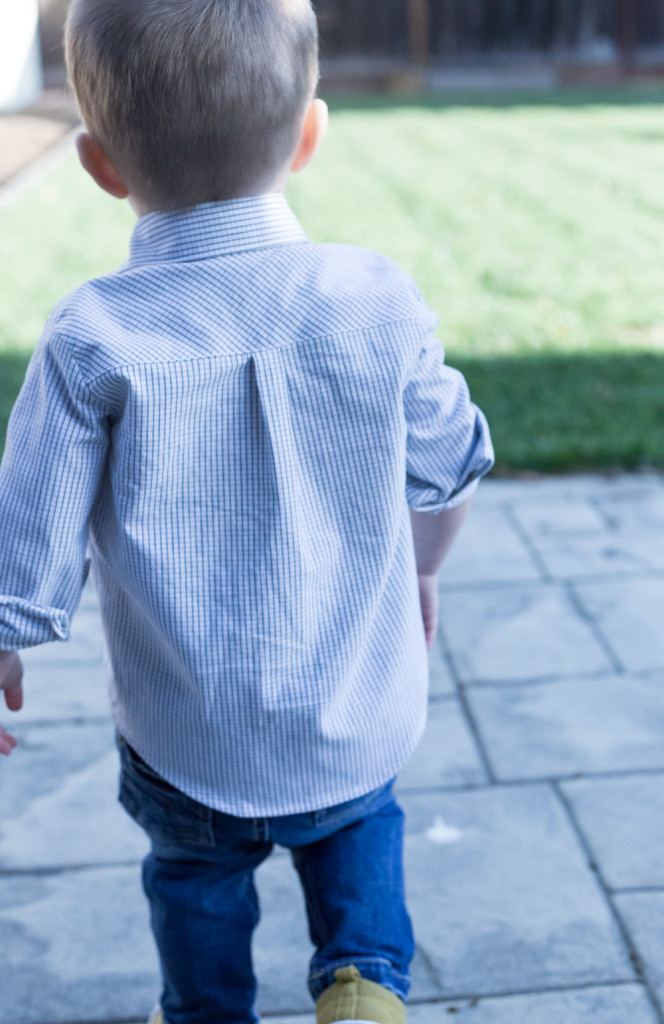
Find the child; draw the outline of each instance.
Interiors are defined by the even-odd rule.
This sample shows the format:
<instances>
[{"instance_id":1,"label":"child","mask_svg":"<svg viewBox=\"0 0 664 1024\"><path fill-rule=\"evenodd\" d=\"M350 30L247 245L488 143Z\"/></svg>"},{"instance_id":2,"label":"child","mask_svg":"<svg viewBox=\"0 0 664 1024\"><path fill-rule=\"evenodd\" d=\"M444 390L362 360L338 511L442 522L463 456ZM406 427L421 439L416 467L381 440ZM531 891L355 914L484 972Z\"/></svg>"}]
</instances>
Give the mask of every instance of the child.
<instances>
[{"instance_id":1,"label":"child","mask_svg":"<svg viewBox=\"0 0 664 1024\"><path fill-rule=\"evenodd\" d=\"M256 1021L250 944L258 913L252 873L277 842L289 847L304 889L314 954L308 980L320 1024L403 1024L414 940L404 902L401 813L392 793L393 779L421 737L426 711L426 645L433 641L437 616L436 570L462 518L468 497L493 460L487 428L458 373L446 367L430 313L410 279L383 256L350 247L310 244L282 196L286 180L312 159L327 129L327 108L315 95L318 38L310 0L72 0L66 38L68 65L87 131L77 141L81 163L101 188L132 203L139 216L128 262L114 274L89 282L63 301L50 317L13 413L0 478L0 684L12 711L22 703L19 648L66 638L85 577L89 543L113 672L111 696L122 762L121 801L152 840L143 876L163 972L163 997L151 1020L168 1024L251 1024ZM16 741L2 730L0 750L8 755Z\"/></svg>"}]
</instances>

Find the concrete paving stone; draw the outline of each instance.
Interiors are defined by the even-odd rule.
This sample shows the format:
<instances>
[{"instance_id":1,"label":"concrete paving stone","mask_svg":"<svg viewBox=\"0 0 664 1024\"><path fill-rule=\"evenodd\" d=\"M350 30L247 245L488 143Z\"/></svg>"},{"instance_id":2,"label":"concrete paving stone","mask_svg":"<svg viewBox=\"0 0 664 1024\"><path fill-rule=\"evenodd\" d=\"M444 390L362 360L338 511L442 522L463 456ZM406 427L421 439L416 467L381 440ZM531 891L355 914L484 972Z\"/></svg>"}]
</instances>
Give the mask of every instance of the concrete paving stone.
<instances>
[{"instance_id":1,"label":"concrete paving stone","mask_svg":"<svg viewBox=\"0 0 664 1024\"><path fill-rule=\"evenodd\" d=\"M587 500L553 500L546 503L520 503L514 510L515 515L529 536L534 547L550 575L557 578L579 578L585 576L640 572L664 567L664 548L652 528L644 533L644 528L609 526L607 517Z\"/></svg>"},{"instance_id":2,"label":"concrete paving stone","mask_svg":"<svg viewBox=\"0 0 664 1024\"><path fill-rule=\"evenodd\" d=\"M407 890L416 936L440 981L444 997L475 996L634 980L634 973L615 922L563 809L548 786L495 787L467 792L405 796Z\"/></svg>"},{"instance_id":3,"label":"concrete paving stone","mask_svg":"<svg viewBox=\"0 0 664 1024\"><path fill-rule=\"evenodd\" d=\"M656 1024L657 1018L642 985L622 984L580 990L464 1001L447 1001L428 1004L410 1005L408 1011L408 1024L438 1024L452 1020L466 1024L563 1024L586 1024L590 1020L608 1024ZM291 1016L270 1018L269 1024L315 1024L313 1017Z\"/></svg>"},{"instance_id":4,"label":"concrete paving stone","mask_svg":"<svg viewBox=\"0 0 664 1024\"><path fill-rule=\"evenodd\" d=\"M653 989L661 1008L664 1008L664 959L661 954L664 947L664 892L648 892L646 893L627 893L619 894L614 897L614 904L626 926L645 969L646 978Z\"/></svg>"},{"instance_id":5,"label":"concrete paving stone","mask_svg":"<svg viewBox=\"0 0 664 1024\"><path fill-rule=\"evenodd\" d=\"M409 1024L441 1024L441 1020L463 1021L467 1024L517 1024L586 1024L590 1020L608 1024L655 1024L657 1017L642 985L623 984L582 990L507 997L466 1002L416 1006L409 1009L408 1018ZM446 1014L455 1014L452 1019Z\"/></svg>"},{"instance_id":6,"label":"concrete paving stone","mask_svg":"<svg viewBox=\"0 0 664 1024\"><path fill-rule=\"evenodd\" d=\"M0 870L25 870L123 862L141 859L147 850L147 843L141 830L125 813L117 802L118 759L111 726L89 725L75 727L51 728L35 727L22 729L19 735L20 747L3 763L0 790Z\"/></svg>"},{"instance_id":7,"label":"concrete paving stone","mask_svg":"<svg viewBox=\"0 0 664 1024\"><path fill-rule=\"evenodd\" d=\"M573 808L575 816L589 844L606 883L611 889L664 887L664 776L659 774L606 779L584 779L563 783L562 789Z\"/></svg>"},{"instance_id":8,"label":"concrete paving stone","mask_svg":"<svg viewBox=\"0 0 664 1024\"><path fill-rule=\"evenodd\" d=\"M487 776L468 725L459 702L456 698L448 698L430 705L426 730L418 748L399 774L398 785L399 790L426 787L478 785L488 782Z\"/></svg>"},{"instance_id":9,"label":"concrete paving stone","mask_svg":"<svg viewBox=\"0 0 664 1024\"><path fill-rule=\"evenodd\" d=\"M0 1002L0 1024L55 1024L59 1022L145 1020L159 993L158 968L148 923L147 907L141 891L139 867L66 872L57 875L0 877L0 947L3 951L3 981Z\"/></svg>"},{"instance_id":10,"label":"concrete paving stone","mask_svg":"<svg viewBox=\"0 0 664 1024\"><path fill-rule=\"evenodd\" d=\"M547 501L522 501L514 504L513 513L523 529L533 541L549 537L576 535L587 536L607 528L607 522L595 506L585 497L552 498Z\"/></svg>"},{"instance_id":11,"label":"concrete paving stone","mask_svg":"<svg viewBox=\"0 0 664 1024\"><path fill-rule=\"evenodd\" d=\"M568 776L576 773L611 772L664 768L664 679L638 678L618 675L594 679L563 680L530 686L510 686L469 690L468 699L496 775L501 781Z\"/></svg>"},{"instance_id":12,"label":"concrete paving stone","mask_svg":"<svg viewBox=\"0 0 664 1024\"><path fill-rule=\"evenodd\" d=\"M91 607L98 608L99 605L98 596L92 573L90 573L81 593L81 598L79 604L79 610Z\"/></svg>"},{"instance_id":13,"label":"concrete paving stone","mask_svg":"<svg viewBox=\"0 0 664 1024\"><path fill-rule=\"evenodd\" d=\"M632 495L615 495L611 497L600 497L597 503L608 520L621 530L661 530L664 526L664 489L660 491L643 495L636 501Z\"/></svg>"},{"instance_id":14,"label":"concrete paving stone","mask_svg":"<svg viewBox=\"0 0 664 1024\"><path fill-rule=\"evenodd\" d=\"M550 537L533 542L551 577L559 579L580 579L584 577L641 573L664 568L664 551L661 547L661 534L650 536L627 536L605 529L591 536Z\"/></svg>"},{"instance_id":15,"label":"concrete paving stone","mask_svg":"<svg viewBox=\"0 0 664 1024\"><path fill-rule=\"evenodd\" d=\"M459 676L463 682L492 682L527 680L585 672L611 671L612 666L606 653L563 589L556 584L536 586L497 587L479 591L459 591L441 596L441 624Z\"/></svg>"},{"instance_id":16,"label":"concrete paving stone","mask_svg":"<svg viewBox=\"0 0 664 1024\"><path fill-rule=\"evenodd\" d=\"M289 856L269 858L256 872L256 881L261 907L261 920L255 933L254 956L255 972L259 982L258 1005L263 1013L307 1011L312 1009L313 1003L306 984L308 966L313 950L309 939L303 897L298 878Z\"/></svg>"},{"instance_id":17,"label":"concrete paving stone","mask_svg":"<svg viewBox=\"0 0 664 1024\"><path fill-rule=\"evenodd\" d=\"M109 717L110 711L106 679L106 670L100 661L83 660L79 663L63 664L25 663L24 694L24 706L15 716L4 713L3 723L11 727L33 722L96 719Z\"/></svg>"},{"instance_id":18,"label":"concrete paving stone","mask_svg":"<svg viewBox=\"0 0 664 1024\"><path fill-rule=\"evenodd\" d=\"M446 696L455 694L456 690L449 668L444 655L442 637L439 632L428 655L429 667L429 692L431 696Z\"/></svg>"},{"instance_id":19,"label":"concrete paving stone","mask_svg":"<svg viewBox=\"0 0 664 1024\"><path fill-rule=\"evenodd\" d=\"M610 582L574 584L582 604L593 618L627 671L639 671L664 668L664 630L661 625L664 620L664 579L644 578Z\"/></svg>"},{"instance_id":20,"label":"concrete paving stone","mask_svg":"<svg viewBox=\"0 0 664 1024\"><path fill-rule=\"evenodd\" d=\"M581 474L562 477L551 476L522 479L502 479L491 477L480 484L473 503L507 502L515 506L522 502L547 501L561 498L565 500L582 498L602 500L620 497L630 501L639 501L651 496L661 495L664 484L664 474L646 472L605 476L598 474Z\"/></svg>"},{"instance_id":21,"label":"concrete paving stone","mask_svg":"<svg viewBox=\"0 0 664 1024\"><path fill-rule=\"evenodd\" d=\"M453 585L497 581L538 581L541 577L539 570L528 550L502 508L494 505L472 507L465 524L443 565L440 574L441 587L445 588Z\"/></svg>"},{"instance_id":22,"label":"concrete paving stone","mask_svg":"<svg viewBox=\"0 0 664 1024\"><path fill-rule=\"evenodd\" d=\"M18 747L9 758L3 758L0 776L0 819L20 813L30 799L56 793L68 776L81 770L108 752L113 744L112 727L107 723L88 723L84 725L48 726L17 726L19 716L11 721L18 741Z\"/></svg>"}]
</instances>

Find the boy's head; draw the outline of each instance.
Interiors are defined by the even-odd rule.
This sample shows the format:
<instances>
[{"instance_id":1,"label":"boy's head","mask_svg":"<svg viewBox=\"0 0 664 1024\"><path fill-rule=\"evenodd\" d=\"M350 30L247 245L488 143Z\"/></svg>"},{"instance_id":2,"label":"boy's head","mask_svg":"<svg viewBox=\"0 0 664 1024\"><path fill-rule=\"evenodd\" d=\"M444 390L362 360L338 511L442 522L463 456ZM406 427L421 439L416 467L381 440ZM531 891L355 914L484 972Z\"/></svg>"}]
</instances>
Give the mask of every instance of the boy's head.
<instances>
[{"instance_id":1,"label":"boy's head","mask_svg":"<svg viewBox=\"0 0 664 1024\"><path fill-rule=\"evenodd\" d=\"M146 209L164 209L255 194L270 186L288 169L297 149L318 78L317 26L310 0L71 0L65 37L68 71L91 140L100 150L120 182Z\"/></svg>"}]
</instances>

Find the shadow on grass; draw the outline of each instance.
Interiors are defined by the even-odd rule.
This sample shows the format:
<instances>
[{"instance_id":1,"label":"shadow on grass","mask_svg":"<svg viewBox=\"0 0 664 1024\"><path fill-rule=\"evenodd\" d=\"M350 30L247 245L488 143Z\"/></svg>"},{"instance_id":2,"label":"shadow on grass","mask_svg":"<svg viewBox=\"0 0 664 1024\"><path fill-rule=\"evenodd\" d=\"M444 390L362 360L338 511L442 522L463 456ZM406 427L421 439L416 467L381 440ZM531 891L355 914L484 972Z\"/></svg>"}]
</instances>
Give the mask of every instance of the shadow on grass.
<instances>
[{"instance_id":1,"label":"shadow on grass","mask_svg":"<svg viewBox=\"0 0 664 1024\"><path fill-rule=\"evenodd\" d=\"M581 470L637 469L647 466L664 469L664 353L533 354L526 357L508 356L500 357L458 358L450 351L448 361L466 375L473 399L487 415L492 431L497 457L497 473L531 470L554 473ZM4 446L7 420L25 373L28 356L0 354L0 451Z\"/></svg>"},{"instance_id":2,"label":"shadow on grass","mask_svg":"<svg viewBox=\"0 0 664 1024\"><path fill-rule=\"evenodd\" d=\"M29 354L12 354L0 352L0 451L4 450L6 427L10 412L23 381L29 360Z\"/></svg>"},{"instance_id":3,"label":"shadow on grass","mask_svg":"<svg viewBox=\"0 0 664 1024\"><path fill-rule=\"evenodd\" d=\"M629 354L615 353L554 355L540 354L524 357L457 359L450 353L450 361L466 375L473 398L486 414L492 429L499 471L531 469L546 472L559 472L588 469L664 467L664 354L638 352Z\"/></svg>"},{"instance_id":4,"label":"shadow on grass","mask_svg":"<svg viewBox=\"0 0 664 1024\"><path fill-rule=\"evenodd\" d=\"M326 92L324 80L321 85L321 93L332 111L372 111L402 109L420 109L441 110L458 108L503 109L531 107L536 108L584 108L596 106L617 106L664 105L664 85L641 86L629 85L602 88L592 87L570 87L535 90L507 89L498 89L490 91L458 90L437 93L363 92Z\"/></svg>"}]
</instances>

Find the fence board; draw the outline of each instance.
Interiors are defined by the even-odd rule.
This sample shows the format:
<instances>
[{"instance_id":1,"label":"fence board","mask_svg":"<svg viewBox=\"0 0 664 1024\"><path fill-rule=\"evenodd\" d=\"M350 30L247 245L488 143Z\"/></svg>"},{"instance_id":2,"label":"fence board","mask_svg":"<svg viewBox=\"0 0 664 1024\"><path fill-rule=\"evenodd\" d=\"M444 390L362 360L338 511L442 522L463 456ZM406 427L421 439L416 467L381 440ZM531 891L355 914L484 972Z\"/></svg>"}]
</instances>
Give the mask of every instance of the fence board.
<instances>
[{"instance_id":1,"label":"fence board","mask_svg":"<svg viewBox=\"0 0 664 1024\"><path fill-rule=\"evenodd\" d=\"M423 58L477 57L486 54L517 52L541 54L561 52L597 55L608 52L612 46L621 51L626 62L632 62L635 45L664 45L664 0L318 0L317 8L320 19L324 53L329 55L358 53Z\"/></svg>"}]
</instances>

